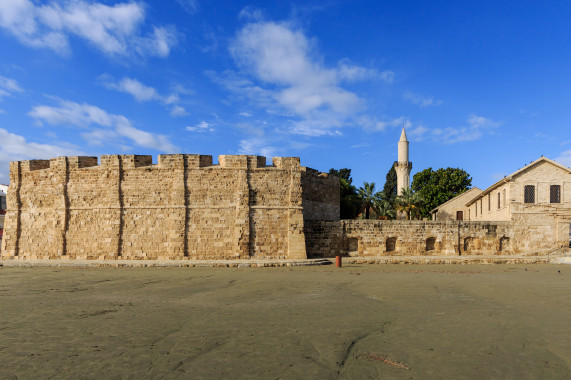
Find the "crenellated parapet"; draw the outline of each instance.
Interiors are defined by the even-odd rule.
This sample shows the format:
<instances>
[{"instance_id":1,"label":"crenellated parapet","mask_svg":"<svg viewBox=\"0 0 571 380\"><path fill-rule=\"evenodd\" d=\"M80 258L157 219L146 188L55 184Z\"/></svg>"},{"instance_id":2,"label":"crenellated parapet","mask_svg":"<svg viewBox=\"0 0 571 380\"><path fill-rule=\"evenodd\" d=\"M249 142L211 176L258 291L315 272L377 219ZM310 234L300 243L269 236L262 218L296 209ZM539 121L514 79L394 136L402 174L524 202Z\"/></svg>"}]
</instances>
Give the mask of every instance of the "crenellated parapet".
<instances>
[{"instance_id":1,"label":"crenellated parapet","mask_svg":"<svg viewBox=\"0 0 571 380\"><path fill-rule=\"evenodd\" d=\"M220 155L215 165L211 155L168 154L159 156L155 164L151 155L118 155L59 157L48 160L30 160L10 163L11 179L6 226L4 235L2 256L15 258L154 259L182 258L205 259L258 258L306 258L303 221L305 209L313 218L321 216L328 220L340 214L332 205L339 193L338 179L301 166L298 157L275 157L269 166L265 157L250 155ZM322 198L311 192L323 190L329 195Z\"/></svg>"},{"instance_id":2,"label":"crenellated parapet","mask_svg":"<svg viewBox=\"0 0 571 380\"><path fill-rule=\"evenodd\" d=\"M271 165L267 165L266 157L253 155L218 155L218 164L214 165L212 155L184 154L165 154L158 156L158 160L155 165L151 155L103 155L99 158L94 156L80 156L58 157L46 160L34 160L14 161L10 163L10 172L15 173L18 166L22 172L30 172L40 170L61 169L61 165L67 163L70 169L101 168L116 168L120 166L125 169L142 168L172 169L181 168L213 168L236 169L262 169L272 168L288 170L301 168L300 159L296 157L274 157ZM326 179L327 173L320 173ZM317 170L307 169L318 174Z\"/></svg>"}]
</instances>

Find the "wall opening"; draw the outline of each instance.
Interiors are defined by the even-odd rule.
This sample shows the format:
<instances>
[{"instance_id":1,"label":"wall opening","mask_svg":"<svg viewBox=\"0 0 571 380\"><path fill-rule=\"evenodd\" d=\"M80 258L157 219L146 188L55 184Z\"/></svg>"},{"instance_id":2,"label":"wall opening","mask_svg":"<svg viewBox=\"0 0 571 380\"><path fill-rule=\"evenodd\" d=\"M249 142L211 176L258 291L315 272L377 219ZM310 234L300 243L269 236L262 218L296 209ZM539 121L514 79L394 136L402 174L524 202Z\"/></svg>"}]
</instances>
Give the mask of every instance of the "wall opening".
<instances>
[{"instance_id":1,"label":"wall opening","mask_svg":"<svg viewBox=\"0 0 571 380\"><path fill-rule=\"evenodd\" d=\"M559 185L551 185L550 188L550 203L561 203L561 186Z\"/></svg>"},{"instance_id":2,"label":"wall opening","mask_svg":"<svg viewBox=\"0 0 571 380\"><path fill-rule=\"evenodd\" d=\"M504 235L501 239L500 237L499 246L499 251L502 252L509 251L510 249L510 238L505 236Z\"/></svg>"},{"instance_id":3,"label":"wall opening","mask_svg":"<svg viewBox=\"0 0 571 380\"><path fill-rule=\"evenodd\" d=\"M426 239L426 252L435 250L435 246L436 238L434 237L428 237L430 238Z\"/></svg>"},{"instance_id":4,"label":"wall opening","mask_svg":"<svg viewBox=\"0 0 571 380\"><path fill-rule=\"evenodd\" d=\"M396 244L397 238L395 237L390 237L386 239L386 252L392 252L396 250Z\"/></svg>"},{"instance_id":5,"label":"wall opening","mask_svg":"<svg viewBox=\"0 0 571 380\"><path fill-rule=\"evenodd\" d=\"M464 239L463 250L465 252L469 252L473 247L473 239L472 237L468 237Z\"/></svg>"},{"instance_id":6,"label":"wall opening","mask_svg":"<svg viewBox=\"0 0 571 380\"><path fill-rule=\"evenodd\" d=\"M347 238L347 253L349 254L358 252L358 246L359 246L358 242L358 238L352 237L354 238Z\"/></svg>"},{"instance_id":7,"label":"wall opening","mask_svg":"<svg viewBox=\"0 0 571 380\"><path fill-rule=\"evenodd\" d=\"M535 186L533 185L528 185L524 186L524 203L535 203Z\"/></svg>"}]
</instances>

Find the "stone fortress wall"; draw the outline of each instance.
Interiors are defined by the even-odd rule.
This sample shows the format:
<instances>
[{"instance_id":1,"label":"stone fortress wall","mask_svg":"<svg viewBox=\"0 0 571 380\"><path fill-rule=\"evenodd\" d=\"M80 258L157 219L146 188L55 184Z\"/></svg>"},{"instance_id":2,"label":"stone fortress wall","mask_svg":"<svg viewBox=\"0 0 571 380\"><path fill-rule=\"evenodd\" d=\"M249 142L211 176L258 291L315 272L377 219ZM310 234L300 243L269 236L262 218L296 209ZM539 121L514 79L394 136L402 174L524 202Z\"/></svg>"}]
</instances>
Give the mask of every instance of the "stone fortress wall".
<instances>
[{"instance_id":1,"label":"stone fortress wall","mask_svg":"<svg viewBox=\"0 0 571 380\"><path fill-rule=\"evenodd\" d=\"M98 164L98 157L60 157L52 159L15 162L10 163L11 181L1 256L5 258L42 259L242 259L252 258L295 259L341 255L362 256L456 255L507 254L550 250L568 245L571 215L567 204L512 205L513 217L508 221L417 221L339 220L339 178L301 166L298 157L275 157L271 166L260 156L219 156L218 164L214 166L210 155L159 155L157 164L153 164L151 156L115 155L102 156Z\"/></svg>"},{"instance_id":2,"label":"stone fortress wall","mask_svg":"<svg viewBox=\"0 0 571 380\"><path fill-rule=\"evenodd\" d=\"M152 156L120 155L102 156L100 165L96 157L60 157L49 160L10 162L11 181L4 238L2 242L2 256L15 258L152 259L167 259L306 258L304 220L335 220L339 218L339 178L300 166L299 157L276 157L268 167L264 157L240 155L220 155L218 165L213 165L211 155L159 155L157 164L152 164Z\"/></svg>"}]
</instances>

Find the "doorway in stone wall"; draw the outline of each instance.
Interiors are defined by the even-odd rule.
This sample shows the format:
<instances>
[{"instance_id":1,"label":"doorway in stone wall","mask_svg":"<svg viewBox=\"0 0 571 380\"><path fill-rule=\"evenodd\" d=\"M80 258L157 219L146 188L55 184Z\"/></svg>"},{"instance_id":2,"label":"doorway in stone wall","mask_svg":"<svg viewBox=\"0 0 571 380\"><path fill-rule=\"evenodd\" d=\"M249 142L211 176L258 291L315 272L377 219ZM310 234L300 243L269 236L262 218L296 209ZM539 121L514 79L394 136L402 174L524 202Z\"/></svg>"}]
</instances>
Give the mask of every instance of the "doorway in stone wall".
<instances>
[{"instance_id":1,"label":"doorway in stone wall","mask_svg":"<svg viewBox=\"0 0 571 380\"><path fill-rule=\"evenodd\" d=\"M464 241L463 248L464 252L468 252L471 250L473 243L473 239L472 237L468 237L464 239Z\"/></svg>"},{"instance_id":2,"label":"doorway in stone wall","mask_svg":"<svg viewBox=\"0 0 571 380\"><path fill-rule=\"evenodd\" d=\"M510 238L505 236L504 235L501 239L500 237L499 246L499 251L501 252L505 252L510 250Z\"/></svg>"},{"instance_id":3,"label":"doorway in stone wall","mask_svg":"<svg viewBox=\"0 0 571 380\"><path fill-rule=\"evenodd\" d=\"M436 238L434 237L429 237L426 241L425 251L428 252L433 251L435 250L435 246Z\"/></svg>"}]
</instances>

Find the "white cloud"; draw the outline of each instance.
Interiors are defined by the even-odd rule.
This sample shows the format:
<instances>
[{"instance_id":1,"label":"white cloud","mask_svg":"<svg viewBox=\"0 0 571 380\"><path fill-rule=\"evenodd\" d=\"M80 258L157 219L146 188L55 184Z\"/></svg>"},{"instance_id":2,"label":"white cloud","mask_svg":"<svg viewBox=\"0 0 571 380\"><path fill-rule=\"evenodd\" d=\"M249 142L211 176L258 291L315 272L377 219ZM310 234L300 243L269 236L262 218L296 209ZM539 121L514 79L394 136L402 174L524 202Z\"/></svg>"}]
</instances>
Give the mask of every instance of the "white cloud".
<instances>
[{"instance_id":1,"label":"white cloud","mask_svg":"<svg viewBox=\"0 0 571 380\"><path fill-rule=\"evenodd\" d=\"M268 142L265 138L261 137L252 137L254 138L245 139L241 140L239 144L239 154L255 155L259 155L270 158L276 156L277 152L283 151L284 150L268 144Z\"/></svg>"},{"instance_id":2,"label":"white cloud","mask_svg":"<svg viewBox=\"0 0 571 380\"><path fill-rule=\"evenodd\" d=\"M172 27L162 27L152 26L152 32L145 36L140 30L145 20L145 10L143 4L132 2L109 5L83 0L53 0L43 5L37 5L29 0L1 0L0 5L0 26L10 32L24 44L36 48L48 48L60 53L66 53L70 52L69 41L70 36L79 37L98 49L109 55L125 55L137 54L141 56L155 56L164 57L168 55L172 46L176 45L176 33Z\"/></svg>"},{"instance_id":3,"label":"white cloud","mask_svg":"<svg viewBox=\"0 0 571 380\"><path fill-rule=\"evenodd\" d=\"M205 121L201 121L198 125L194 126L188 126L185 128L187 131L194 132L200 132L198 133L207 132L214 132L214 128L208 123Z\"/></svg>"},{"instance_id":4,"label":"white cloud","mask_svg":"<svg viewBox=\"0 0 571 380\"><path fill-rule=\"evenodd\" d=\"M176 105L171 108L170 113L171 116L175 117L188 115L189 114L187 110L181 106Z\"/></svg>"},{"instance_id":5,"label":"white cloud","mask_svg":"<svg viewBox=\"0 0 571 380\"><path fill-rule=\"evenodd\" d=\"M23 92L23 90L19 85L16 80L0 76L0 99L1 101L3 97L7 96L11 96L13 93L18 92Z\"/></svg>"},{"instance_id":6,"label":"white cloud","mask_svg":"<svg viewBox=\"0 0 571 380\"><path fill-rule=\"evenodd\" d=\"M337 76L339 80L354 81L358 81L372 79L379 79L384 81L391 84L394 80L395 75L393 71L388 70L381 72L376 71L378 70L364 68L362 67L351 65L347 59L340 61L337 68Z\"/></svg>"},{"instance_id":7,"label":"white cloud","mask_svg":"<svg viewBox=\"0 0 571 380\"><path fill-rule=\"evenodd\" d=\"M96 126L111 128L106 133L96 129L87 132L82 135L91 144L113 143L120 144L123 137L132 141L135 145L170 153L176 152L180 150L170 142L166 136L152 133L140 130L132 126L131 122L124 116L120 115L110 114L98 107L87 104L80 104L69 101L60 101L60 107L55 107L43 105L34 107L28 114L41 124L46 123L52 125L56 125L75 126L85 128Z\"/></svg>"},{"instance_id":8,"label":"white cloud","mask_svg":"<svg viewBox=\"0 0 571 380\"><path fill-rule=\"evenodd\" d=\"M500 123L484 117L471 114L467 120L466 125L459 127L450 127L429 129L425 127L418 127L417 130L413 130L411 136L416 137L417 140L424 139L430 139L436 142L447 144L451 144L461 142L473 141L481 138L486 132L490 132L501 125Z\"/></svg>"},{"instance_id":9,"label":"white cloud","mask_svg":"<svg viewBox=\"0 0 571 380\"><path fill-rule=\"evenodd\" d=\"M231 72L225 72L222 79L208 73L216 81L230 90L240 99L250 99L255 105L266 108L267 112L283 116L297 118L297 122L289 124L292 128L289 132L315 136L337 133L337 125L329 125L329 120L336 120L336 123L344 123L364 108L364 101L354 93L344 88L340 83L372 79L376 79L391 83L395 74L389 71L382 72L353 65L346 59L339 62L336 67L329 68L323 65L314 48L315 43L306 37L303 32L286 23L266 22L261 20L261 14L250 8L244 8L240 17L258 21L251 22L241 29L231 44L230 51L235 61L244 72L250 75L250 80Z\"/></svg>"},{"instance_id":10,"label":"white cloud","mask_svg":"<svg viewBox=\"0 0 571 380\"><path fill-rule=\"evenodd\" d=\"M563 152L562 152L559 157L555 158L554 161L571 168L571 150L567 150Z\"/></svg>"},{"instance_id":11,"label":"white cloud","mask_svg":"<svg viewBox=\"0 0 571 380\"><path fill-rule=\"evenodd\" d=\"M0 128L0 141L3 141L0 145L0 183L7 183L9 178L8 173L8 165L10 161L26 160L31 159L47 159L59 156L82 155L78 147L68 144L55 145L35 143L26 141L25 137L11 133L5 129Z\"/></svg>"},{"instance_id":12,"label":"white cloud","mask_svg":"<svg viewBox=\"0 0 571 380\"><path fill-rule=\"evenodd\" d=\"M248 118L253 116L253 114L249 112L240 112L239 115L240 116Z\"/></svg>"},{"instance_id":13,"label":"white cloud","mask_svg":"<svg viewBox=\"0 0 571 380\"><path fill-rule=\"evenodd\" d=\"M259 9L255 8L251 6L246 6L240 11L239 16L240 19L243 19L255 21L259 21L263 20L264 17L262 11Z\"/></svg>"},{"instance_id":14,"label":"white cloud","mask_svg":"<svg viewBox=\"0 0 571 380\"><path fill-rule=\"evenodd\" d=\"M329 136L338 136L342 135L341 131L333 127L333 125L317 118L313 120L304 120L295 122L291 122L291 132L294 134L303 135L312 137ZM342 125L338 125L339 127Z\"/></svg>"},{"instance_id":15,"label":"white cloud","mask_svg":"<svg viewBox=\"0 0 571 380\"><path fill-rule=\"evenodd\" d=\"M195 14L199 9L199 5L198 0L174 0L189 14Z\"/></svg>"},{"instance_id":16,"label":"white cloud","mask_svg":"<svg viewBox=\"0 0 571 380\"><path fill-rule=\"evenodd\" d=\"M132 95L137 101L141 102L160 99L160 97L154 88L143 85L142 83L136 80L129 78L124 78L117 83L106 82L104 83L107 88L111 88Z\"/></svg>"},{"instance_id":17,"label":"white cloud","mask_svg":"<svg viewBox=\"0 0 571 380\"><path fill-rule=\"evenodd\" d=\"M412 92L410 91L406 91L403 95L403 99L421 107L437 106L442 104L443 102L440 100L435 100L434 97L430 96L429 97L420 95Z\"/></svg>"},{"instance_id":18,"label":"white cloud","mask_svg":"<svg viewBox=\"0 0 571 380\"><path fill-rule=\"evenodd\" d=\"M378 120L376 118L372 118L368 116L364 116L357 118L357 124L367 131L385 131L389 127L401 127L409 128L413 125L408 118L403 116L398 117L390 119Z\"/></svg>"},{"instance_id":19,"label":"white cloud","mask_svg":"<svg viewBox=\"0 0 571 380\"><path fill-rule=\"evenodd\" d=\"M231 53L237 62L263 82L281 87L274 95L275 99L284 107L298 114L305 115L314 110L322 108L327 108L334 112L345 113L359 106L359 100L356 95L338 86L337 71L324 68L311 58L309 40L299 31L294 30L283 24L278 24L271 22L250 23L241 30L231 47Z\"/></svg>"},{"instance_id":20,"label":"white cloud","mask_svg":"<svg viewBox=\"0 0 571 380\"><path fill-rule=\"evenodd\" d=\"M135 98L138 102L157 101L170 108L169 112L171 116L184 116L188 114L187 110L179 104L180 102L180 94L187 94L191 92L179 85L175 86L172 93L168 95L160 95L155 88L146 85L135 79L123 77L120 81L115 82L113 78L105 74L99 77L99 79L106 88L115 90L129 94Z\"/></svg>"},{"instance_id":21,"label":"white cloud","mask_svg":"<svg viewBox=\"0 0 571 380\"><path fill-rule=\"evenodd\" d=\"M430 130L430 129L421 125L417 127L408 131L407 132L407 136L413 140L417 141L421 141L425 139L427 134L429 134Z\"/></svg>"}]
</instances>

